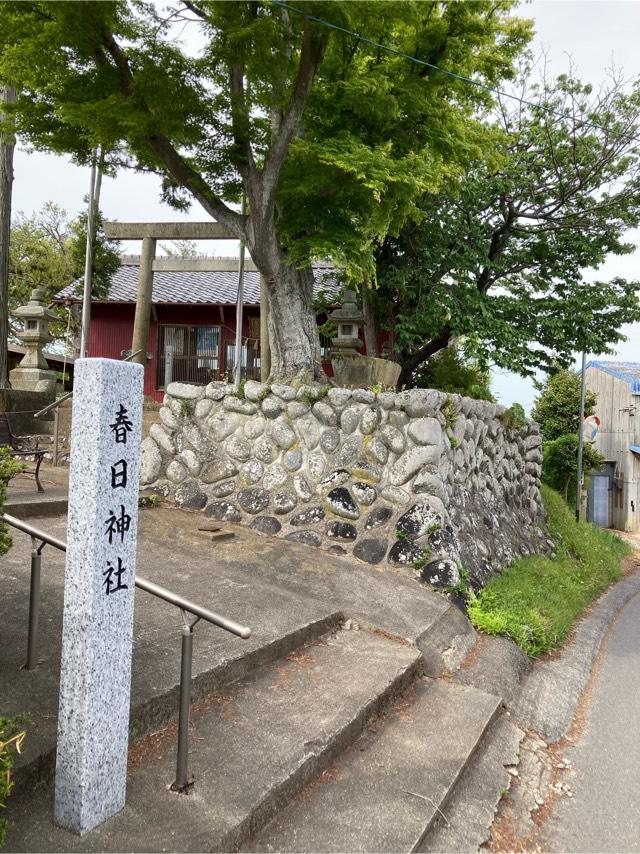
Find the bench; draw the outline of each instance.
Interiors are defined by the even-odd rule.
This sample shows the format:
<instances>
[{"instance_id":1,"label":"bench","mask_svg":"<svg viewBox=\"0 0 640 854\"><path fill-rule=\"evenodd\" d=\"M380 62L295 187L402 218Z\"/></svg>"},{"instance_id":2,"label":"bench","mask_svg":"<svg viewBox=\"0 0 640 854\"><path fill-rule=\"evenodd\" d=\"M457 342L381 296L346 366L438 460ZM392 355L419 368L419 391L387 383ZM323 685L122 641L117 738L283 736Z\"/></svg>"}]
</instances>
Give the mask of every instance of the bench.
<instances>
[{"instance_id":1,"label":"bench","mask_svg":"<svg viewBox=\"0 0 640 854\"><path fill-rule=\"evenodd\" d=\"M42 461L44 457L45 451L38 448L37 438L30 436L16 436L12 431L9 420L9 413L4 412L0 412L0 446L8 446L11 450L11 455L17 458L24 458L33 457L35 464L35 469L24 469L24 473L34 475L37 487L39 493L45 492L39 478L39 472Z\"/></svg>"}]
</instances>

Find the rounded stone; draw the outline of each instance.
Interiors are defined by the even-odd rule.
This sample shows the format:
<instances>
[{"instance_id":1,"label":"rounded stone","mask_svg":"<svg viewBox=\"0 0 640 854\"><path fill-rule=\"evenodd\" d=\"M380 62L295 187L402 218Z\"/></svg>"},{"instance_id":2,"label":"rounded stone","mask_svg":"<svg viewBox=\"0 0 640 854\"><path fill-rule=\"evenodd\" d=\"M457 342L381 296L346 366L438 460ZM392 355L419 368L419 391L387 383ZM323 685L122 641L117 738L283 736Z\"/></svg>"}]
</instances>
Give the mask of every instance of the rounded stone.
<instances>
[{"instance_id":1,"label":"rounded stone","mask_svg":"<svg viewBox=\"0 0 640 854\"><path fill-rule=\"evenodd\" d=\"M371 505L375 500L377 496L377 492L374 487L367 483L358 481L352 485L352 493L359 504L367 506Z\"/></svg>"},{"instance_id":2,"label":"rounded stone","mask_svg":"<svg viewBox=\"0 0 640 854\"><path fill-rule=\"evenodd\" d=\"M358 558L370 564L377 564L384 558L387 548L387 544L386 540L379 538L366 538L361 540L353 547L353 555Z\"/></svg>"},{"instance_id":3,"label":"rounded stone","mask_svg":"<svg viewBox=\"0 0 640 854\"><path fill-rule=\"evenodd\" d=\"M171 430L174 430L178 428L178 420L170 408L166 406L162 406L159 411L159 417L162 422L165 426Z\"/></svg>"},{"instance_id":4,"label":"rounded stone","mask_svg":"<svg viewBox=\"0 0 640 854\"><path fill-rule=\"evenodd\" d=\"M343 556L347 554L347 552L342 546L335 544L328 547L327 552L332 555L339 556Z\"/></svg>"},{"instance_id":5,"label":"rounded stone","mask_svg":"<svg viewBox=\"0 0 640 854\"><path fill-rule=\"evenodd\" d=\"M330 405L337 411L341 411L347 404L351 398L352 394L351 390L340 388L333 388L328 392L327 399Z\"/></svg>"},{"instance_id":6,"label":"rounded stone","mask_svg":"<svg viewBox=\"0 0 640 854\"><path fill-rule=\"evenodd\" d=\"M410 494L401 488L393 486L389 486L382 489L381 494L382 498L394 504L402 505L408 503L411 499Z\"/></svg>"},{"instance_id":7,"label":"rounded stone","mask_svg":"<svg viewBox=\"0 0 640 854\"><path fill-rule=\"evenodd\" d=\"M249 443L235 436L233 436L227 440L225 447L228 454L232 458L242 462L248 460L251 453L251 448Z\"/></svg>"},{"instance_id":8,"label":"rounded stone","mask_svg":"<svg viewBox=\"0 0 640 854\"><path fill-rule=\"evenodd\" d=\"M416 446L408 450L394 463L389 472L389 478L392 484L398 486L402 485L412 478L424 465L434 465L439 462L441 454L441 446Z\"/></svg>"},{"instance_id":9,"label":"rounded stone","mask_svg":"<svg viewBox=\"0 0 640 854\"><path fill-rule=\"evenodd\" d=\"M353 400L360 403L368 404L372 404L375 400L375 393L368 389L361 389L355 389L352 393Z\"/></svg>"},{"instance_id":10,"label":"rounded stone","mask_svg":"<svg viewBox=\"0 0 640 854\"><path fill-rule=\"evenodd\" d=\"M320 538L313 531L296 531L286 535L285 539L314 547L318 547L322 544Z\"/></svg>"},{"instance_id":11,"label":"rounded stone","mask_svg":"<svg viewBox=\"0 0 640 854\"><path fill-rule=\"evenodd\" d=\"M234 480L228 480L214 484L209 490L209 494L213 497L219 498L228 496L235 491L236 485Z\"/></svg>"},{"instance_id":12,"label":"rounded stone","mask_svg":"<svg viewBox=\"0 0 640 854\"><path fill-rule=\"evenodd\" d=\"M341 487L330 490L325 500L330 511L339 516L354 520L359 519L360 513L348 489Z\"/></svg>"},{"instance_id":13,"label":"rounded stone","mask_svg":"<svg viewBox=\"0 0 640 854\"><path fill-rule=\"evenodd\" d=\"M293 483L296 494L301 500L305 502L310 500L313 494L311 488L304 477L300 475L293 477Z\"/></svg>"},{"instance_id":14,"label":"rounded stone","mask_svg":"<svg viewBox=\"0 0 640 854\"><path fill-rule=\"evenodd\" d=\"M208 420L207 425L216 441L221 442L237 430L241 422L239 416L235 413L219 413Z\"/></svg>"},{"instance_id":15,"label":"rounded stone","mask_svg":"<svg viewBox=\"0 0 640 854\"><path fill-rule=\"evenodd\" d=\"M395 392L381 392L377 394L377 401L381 408L385 410L390 410L394 407L395 403L396 396Z\"/></svg>"},{"instance_id":16,"label":"rounded stone","mask_svg":"<svg viewBox=\"0 0 640 854\"><path fill-rule=\"evenodd\" d=\"M295 526L299 526L317 523L325 518L325 514L321 507L309 507L297 514L289 520L291 525Z\"/></svg>"},{"instance_id":17,"label":"rounded stone","mask_svg":"<svg viewBox=\"0 0 640 854\"><path fill-rule=\"evenodd\" d=\"M404 452L406 445L406 440L404 435L401 430L390 424L385 424L381 426L378 434L380 438L389 449L396 454L400 454Z\"/></svg>"},{"instance_id":18,"label":"rounded stone","mask_svg":"<svg viewBox=\"0 0 640 854\"><path fill-rule=\"evenodd\" d=\"M423 550L413 542L409 540L397 540L390 549L388 559L392 563L404 565L412 565L417 560L423 556Z\"/></svg>"},{"instance_id":19,"label":"rounded stone","mask_svg":"<svg viewBox=\"0 0 640 854\"><path fill-rule=\"evenodd\" d=\"M261 479L264 472L264 466L259 460L249 460L240 468L241 475L244 481L249 484L257 484Z\"/></svg>"},{"instance_id":20,"label":"rounded stone","mask_svg":"<svg viewBox=\"0 0 640 854\"><path fill-rule=\"evenodd\" d=\"M289 492L278 492L273 497L273 504L276 514L283 515L292 511L297 505L297 501L296 496Z\"/></svg>"},{"instance_id":21,"label":"rounded stone","mask_svg":"<svg viewBox=\"0 0 640 854\"><path fill-rule=\"evenodd\" d=\"M338 423L338 418L335 412L330 405L322 401L318 401L313 405L312 410L317 419L323 424L330 427L336 427Z\"/></svg>"},{"instance_id":22,"label":"rounded stone","mask_svg":"<svg viewBox=\"0 0 640 854\"><path fill-rule=\"evenodd\" d=\"M251 521L250 528L251 528L260 532L261 533L269 535L275 535L280 532L282 525L277 519L271 516L258 516Z\"/></svg>"},{"instance_id":23,"label":"rounded stone","mask_svg":"<svg viewBox=\"0 0 640 854\"><path fill-rule=\"evenodd\" d=\"M365 453L377 462L384 465L388 461L389 453L388 449L384 443L376 436L374 436L365 441Z\"/></svg>"},{"instance_id":24,"label":"rounded stone","mask_svg":"<svg viewBox=\"0 0 640 854\"><path fill-rule=\"evenodd\" d=\"M199 473L201 467L201 463L196 453L190 449L185 449L180 453L179 458L187 468L190 473L195 476Z\"/></svg>"},{"instance_id":25,"label":"rounded stone","mask_svg":"<svg viewBox=\"0 0 640 854\"><path fill-rule=\"evenodd\" d=\"M352 436L345 440L336 457L336 461L339 466L347 467L352 467L357 461L362 449L363 440L361 436Z\"/></svg>"},{"instance_id":26,"label":"rounded stone","mask_svg":"<svg viewBox=\"0 0 640 854\"><path fill-rule=\"evenodd\" d=\"M209 399L205 398L197 402L195 407L194 414L197 419L203 419L207 417L210 413L212 409L213 405L213 401Z\"/></svg>"},{"instance_id":27,"label":"rounded stone","mask_svg":"<svg viewBox=\"0 0 640 854\"><path fill-rule=\"evenodd\" d=\"M220 460L206 464L201 471L200 478L204 483L214 483L222 480L226 480L238 474L238 467L230 460Z\"/></svg>"},{"instance_id":28,"label":"rounded stone","mask_svg":"<svg viewBox=\"0 0 640 854\"><path fill-rule=\"evenodd\" d=\"M293 448L287 451L283 456L282 463L287 470L291 472L297 471L301 467L303 459L301 449L299 448Z\"/></svg>"},{"instance_id":29,"label":"rounded stone","mask_svg":"<svg viewBox=\"0 0 640 854\"><path fill-rule=\"evenodd\" d=\"M204 507L207 501L207 496L201 491L197 481L191 480L181 484L175 489L174 499L176 504L182 507L193 509L200 509Z\"/></svg>"},{"instance_id":30,"label":"rounded stone","mask_svg":"<svg viewBox=\"0 0 640 854\"><path fill-rule=\"evenodd\" d=\"M345 469L337 469L322 479L318 485L318 489L322 491L328 491L346 482L350 477L349 471Z\"/></svg>"},{"instance_id":31,"label":"rounded stone","mask_svg":"<svg viewBox=\"0 0 640 854\"><path fill-rule=\"evenodd\" d=\"M241 399L233 395L228 395L223 402L223 407L226 411L238 413L244 415L254 415L257 411L257 405L249 401Z\"/></svg>"},{"instance_id":32,"label":"rounded stone","mask_svg":"<svg viewBox=\"0 0 640 854\"><path fill-rule=\"evenodd\" d=\"M159 448L153 438L147 437L141 442L140 467L140 484L146 485L154 482L159 476L162 466L162 459Z\"/></svg>"},{"instance_id":33,"label":"rounded stone","mask_svg":"<svg viewBox=\"0 0 640 854\"><path fill-rule=\"evenodd\" d=\"M421 579L426 582L438 588L446 588L455 586L460 580L460 575L458 567L454 561L446 559L436 559L428 562L423 568L421 572Z\"/></svg>"},{"instance_id":34,"label":"rounded stone","mask_svg":"<svg viewBox=\"0 0 640 854\"><path fill-rule=\"evenodd\" d=\"M276 421L271 428L271 436L278 446L284 450L289 449L296 441L296 435L293 429L283 421Z\"/></svg>"},{"instance_id":35,"label":"rounded stone","mask_svg":"<svg viewBox=\"0 0 640 854\"><path fill-rule=\"evenodd\" d=\"M217 501L209 504L205 509L205 516L221 521L236 522L240 522L242 517L240 512L236 506L226 501Z\"/></svg>"},{"instance_id":36,"label":"rounded stone","mask_svg":"<svg viewBox=\"0 0 640 854\"><path fill-rule=\"evenodd\" d=\"M168 464L166 474L168 479L175 483L180 483L186 478L187 474L186 468L182 463L175 459Z\"/></svg>"},{"instance_id":37,"label":"rounded stone","mask_svg":"<svg viewBox=\"0 0 640 854\"><path fill-rule=\"evenodd\" d=\"M435 418L431 417L424 417L413 420L409 424L407 430L408 435L416 444L423 445L440 445L442 442L442 435L443 431L439 421Z\"/></svg>"},{"instance_id":38,"label":"rounded stone","mask_svg":"<svg viewBox=\"0 0 640 854\"><path fill-rule=\"evenodd\" d=\"M277 450L271 441L265 437L261 437L253 446L253 456L266 464L272 463L276 458L277 454Z\"/></svg>"},{"instance_id":39,"label":"rounded stone","mask_svg":"<svg viewBox=\"0 0 640 854\"><path fill-rule=\"evenodd\" d=\"M296 425L300 436L301 436L308 450L312 450L318 445L321 433L321 429L316 419L311 414L307 417L301 419L297 425Z\"/></svg>"},{"instance_id":40,"label":"rounded stone","mask_svg":"<svg viewBox=\"0 0 640 854\"><path fill-rule=\"evenodd\" d=\"M349 434L354 432L358 428L360 417L360 407L349 406L340 414L340 426L343 432Z\"/></svg>"},{"instance_id":41,"label":"rounded stone","mask_svg":"<svg viewBox=\"0 0 640 854\"><path fill-rule=\"evenodd\" d=\"M263 434L266 427L266 421L262 416L257 416L247 420L244 425L244 434L247 439L251 440L255 440Z\"/></svg>"},{"instance_id":42,"label":"rounded stone","mask_svg":"<svg viewBox=\"0 0 640 854\"><path fill-rule=\"evenodd\" d=\"M259 513L267 507L269 503L270 497L269 493L265 489L257 488L248 488L240 491L237 496L237 500L241 508L247 512L254 515Z\"/></svg>"},{"instance_id":43,"label":"rounded stone","mask_svg":"<svg viewBox=\"0 0 640 854\"><path fill-rule=\"evenodd\" d=\"M295 399L296 395L296 389L288 385L280 384L272 384L271 389L273 394L282 400L287 401L291 401Z\"/></svg>"},{"instance_id":44,"label":"rounded stone","mask_svg":"<svg viewBox=\"0 0 640 854\"><path fill-rule=\"evenodd\" d=\"M287 414L291 419L295 420L304 416L310 411L309 405L300 401L293 401L287 404Z\"/></svg>"},{"instance_id":45,"label":"rounded stone","mask_svg":"<svg viewBox=\"0 0 640 854\"><path fill-rule=\"evenodd\" d=\"M200 386L177 382L171 382L166 389L166 393L171 397L187 400L197 400L204 396L205 390Z\"/></svg>"},{"instance_id":46,"label":"rounded stone","mask_svg":"<svg viewBox=\"0 0 640 854\"><path fill-rule=\"evenodd\" d=\"M357 536L357 531L354 525L347 522L332 521L327 523L325 531L328 537L350 541L355 540Z\"/></svg>"},{"instance_id":47,"label":"rounded stone","mask_svg":"<svg viewBox=\"0 0 640 854\"><path fill-rule=\"evenodd\" d=\"M207 385L205 389L205 395L206 397L215 401L220 401L228 394L234 392L234 387L230 384L222 382L212 382Z\"/></svg>"},{"instance_id":48,"label":"rounded stone","mask_svg":"<svg viewBox=\"0 0 640 854\"><path fill-rule=\"evenodd\" d=\"M273 395L269 395L262 401L261 406L262 413L269 419L275 419L280 415L283 409L283 406L281 401Z\"/></svg>"},{"instance_id":49,"label":"rounded stone","mask_svg":"<svg viewBox=\"0 0 640 854\"><path fill-rule=\"evenodd\" d=\"M246 399L253 402L255 401L259 401L265 397L269 392L269 386L254 380L247 380L244 385L244 395Z\"/></svg>"},{"instance_id":50,"label":"rounded stone","mask_svg":"<svg viewBox=\"0 0 640 854\"><path fill-rule=\"evenodd\" d=\"M175 451L174 443L163 427L159 424L153 424L150 428L149 434L159 448L169 454L173 455Z\"/></svg>"},{"instance_id":51,"label":"rounded stone","mask_svg":"<svg viewBox=\"0 0 640 854\"><path fill-rule=\"evenodd\" d=\"M277 463L275 463L267 469L263 479L263 487L269 492L283 485L287 480L288 475L285 469Z\"/></svg>"},{"instance_id":52,"label":"rounded stone","mask_svg":"<svg viewBox=\"0 0 640 854\"><path fill-rule=\"evenodd\" d=\"M323 475L325 468L325 463L324 458L321 453L316 452L309 455L307 462L307 469L309 477L313 480L318 481Z\"/></svg>"},{"instance_id":53,"label":"rounded stone","mask_svg":"<svg viewBox=\"0 0 640 854\"><path fill-rule=\"evenodd\" d=\"M340 434L338 430L325 430L322 434L320 440L320 448L327 454L332 453L338 446L340 442Z\"/></svg>"},{"instance_id":54,"label":"rounded stone","mask_svg":"<svg viewBox=\"0 0 640 854\"><path fill-rule=\"evenodd\" d=\"M372 510L366 520L364 527L365 530L370 530L381 526L387 523L391 518L394 512L391 508L381 505Z\"/></svg>"},{"instance_id":55,"label":"rounded stone","mask_svg":"<svg viewBox=\"0 0 640 854\"><path fill-rule=\"evenodd\" d=\"M445 526L436 528L428 535L428 543L432 553L441 555L446 554L457 554L457 545L453 527L450 524Z\"/></svg>"},{"instance_id":56,"label":"rounded stone","mask_svg":"<svg viewBox=\"0 0 640 854\"><path fill-rule=\"evenodd\" d=\"M442 516L432 509L431 503L425 502L423 503L416 503L399 518L396 523L396 529L411 539L416 539L424 535L431 528L442 523Z\"/></svg>"},{"instance_id":57,"label":"rounded stone","mask_svg":"<svg viewBox=\"0 0 640 854\"><path fill-rule=\"evenodd\" d=\"M370 435L376 430L380 421L380 411L375 405L364 409L360 417L360 430L365 435Z\"/></svg>"}]
</instances>

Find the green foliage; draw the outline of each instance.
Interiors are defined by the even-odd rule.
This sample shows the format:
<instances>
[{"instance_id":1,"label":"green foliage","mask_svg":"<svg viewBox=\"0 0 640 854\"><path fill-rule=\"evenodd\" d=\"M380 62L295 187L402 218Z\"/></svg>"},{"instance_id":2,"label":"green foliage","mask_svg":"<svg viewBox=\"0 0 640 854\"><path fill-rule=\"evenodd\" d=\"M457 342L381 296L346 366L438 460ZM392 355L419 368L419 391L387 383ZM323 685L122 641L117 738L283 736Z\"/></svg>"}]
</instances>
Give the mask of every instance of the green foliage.
<instances>
[{"instance_id":1,"label":"green foliage","mask_svg":"<svg viewBox=\"0 0 640 854\"><path fill-rule=\"evenodd\" d=\"M542 473L544 482L553 488L563 493L565 500L569 500L574 497L577 486L577 469L579 436L575 434L568 434L556 438L544 444L543 468ZM600 469L604 465L605 458L588 442L583 443L583 469L585 473ZM573 489L569 490L571 484Z\"/></svg>"},{"instance_id":2,"label":"green foliage","mask_svg":"<svg viewBox=\"0 0 640 854\"><path fill-rule=\"evenodd\" d=\"M305 134L295 125L283 170L276 176L275 191L261 197L275 210L281 242L297 265L328 255L360 281L362 269L373 270L373 241L396 232L410 216L417 217L416 200L460 173L460 166L486 151L488 134L474 116L489 104L492 96L484 90L378 49L353 36L312 23L269 2L198 1L195 15L185 11L201 47L196 58L183 48L176 25L159 5L128 2L84 2L0 4L0 76L13 82L19 92L15 115L18 137L44 149L70 154L85 163L97 144L118 152L119 161L165 174L164 198L180 208L189 204L189 193L201 196L205 203L236 202L258 172L274 165L274 137L296 91L301 53L316 52L318 69L312 81L308 103L300 102ZM513 75L513 63L532 35L531 22L510 15L512 0L477 0L473 3L417 2L337 2L302 3L304 9L341 27L383 39L385 43L491 85ZM167 158L165 140L180 157ZM233 86L239 73L245 84L240 92Z\"/></svg>"},{"instance_id":3,"label":"green foliage","mask_svg":"<svg viewBox=\"0 0 640 854\"><path fill-rule=\"evenodd\" d=\"M550 557L532 556L519 559L485 587L469 605L469 616L475 627L489 634L504 634L509 636L531 657L536 657L561 646L577 620L600 593L622 576L620 561L631 552L629 546L616 536L587 522L577 522L561 496L544 485L542 491L551 536L556 544L556 554Z\"/></svg>"},{"instance_id":4,"label":"green foliage","mask_svg":"<svg viewBox=\"0 0 640 854\"><path fill-rule=\"evenodd\" d=\"M241 378L238 384L238 388L236 392L234 392L234 396L241 400L245 400L245 387L247 382L246 378Z\"/></svg>"},{"instance_id":5,"label":"green foliage","mask_svg":"<svg viewBox=\"0 0 640 854\"><path fill-rule=\"evenodd\" d=\"M527 426L528 423L523 406L518 403L514 403L511 407L507 408L502 414L498 416L506 431L517 431Z\"/></svg>"},{"instance_id":6,"label":"green foliage","mask_svg":"<svg viewBox=\"0 0 640 854\"><path fill-rule=\"evenodd\" d=\"M84 275L87 213L80 214L75 220L70 220L66 212L58 206L49 202L38 212L29 217L19 214L13 219L9 252L9 305L11 310L28 301L33 288L43 288L46 303L50 303L57 292ZM94 267L92 281L92 294L94 298L99 298L107 293L112 276L119 267L120 261L116 242L105 240L102 225L102 218L98 215L96 221L96 238L94 244ZM67 316L63 308L59 308L60 323L53 323L51 329L54 336L61 338L66 334ZM81 293L80 285L77 293Z\"/></svg>"},{"instance_id":7,"label":"green foliage","mask_svg":"<svg viewBox=\"0 0 640 854\"><path fill-rule=\"evenodd\" d=\"M181 413L185 418L190 416L192 412L192 403L188 400L184 399L180 401L180 407ZM242 397L244 397L244 390L242 390Z\"/></svg>"},{"instance_id":8,"label":"green foliage","mask_svg":"<svg viewBox=\"0 0 640 854\"><path fill-rule=\"evenodd\" d=\"M539 423L544 441L550 441L569 434L578 434L580 427L580 393L581 379L580 374L569 370L557 370L549 375L545 383L538 386L540 393L533 404L532 419ZM585 417L594 413L597 401L596 393L587 389L585 395Z\"/></svg>"},{"instance_id":9,"label":"green foliage","mask_svg":"<svg viewBox=\"0 0 640 854\"><path fill-rule=\"evenodd\" d=\"M0 515L6 498L7 487L10 480L24 469L23 464L11 456L11 448L0 446ZM12 539L7 525L0 521L0 556L6 554L10 548L12 543Z\"/></svg>"},{"instance_id":10,"label":"green foliage","mask_svg":"<svg viewBox=\"0 0 640 854\"><path fill-rule=\"evenodd\" d=\"M10 718L0 716L0 809L5 808L13 786L12 771L15 753L20 753L26 734L23 728L27 719L27 715L21 715ZM8 823L7 819L0 818L0 849L4 844Z\"/></svg>"},{"instance_id":11,"label":"green foliage","mask_svg":"<svg viewBox=\"0 0 640 854\"><path fill-rule=\"evenodd\" d=\"M465 357L463 352L457 346L448 346L422 364L414 376L413 386L420 388L430 388L482 400L494 401L490 388L490 373L475 361Z\"/></svg>"},{"instance_id":12,"label":"green foliage","mask_svg":"<svg viewBox=\"0 0 640 854\"><path fill-rule=\"evenodd\" d=\"M622 339L621 325L639 319L638 282L615 277L603 281L584 272L598 269L609 255L628 255L636 246L625 235L640 223L640 154L637 144L640 122L640 81L627 91L617 80L607 89L592 92L591 87L565 76L533 86L525 67L518 90L534 103L515 106L505 101L487 129L496 156L472 161L461 183L444 183L437 192L424 195L419 214L395 236L392 232L378 248L376 262L378 287L370 293L380 327L389 329L403 372L401 383L410 384L414 371L452 338L460 339L481 361L524 374L571 364L575 351L608 352Z\"/></svg>"}]
</instances>

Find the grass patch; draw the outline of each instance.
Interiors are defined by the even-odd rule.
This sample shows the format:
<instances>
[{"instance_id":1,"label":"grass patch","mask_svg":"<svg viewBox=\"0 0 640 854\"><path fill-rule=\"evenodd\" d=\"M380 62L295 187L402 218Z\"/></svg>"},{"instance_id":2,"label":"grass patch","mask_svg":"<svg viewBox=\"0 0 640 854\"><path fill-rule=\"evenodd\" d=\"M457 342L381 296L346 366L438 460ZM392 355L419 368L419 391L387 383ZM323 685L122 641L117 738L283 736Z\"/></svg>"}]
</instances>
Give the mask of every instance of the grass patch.
<instances>
[{"instance_id":1,"label":"grass patch","mask_svg":"<svg viewBox=\"0 0 640 854\"><path fill-rule=\"evenodd\" d=\"M557 546L555 557L533 556L519 559L503 572L501 576L491 581L469 605L469 617L476 628L488 634L509 636L531 657L536 657L561 646L576 621L599 594L622 576L621 560L633 551L626 543L611 533L586 522L576 522L572 511L558 493L543 485L542 493L551 535Z\"/></svg>"}]
</instances>

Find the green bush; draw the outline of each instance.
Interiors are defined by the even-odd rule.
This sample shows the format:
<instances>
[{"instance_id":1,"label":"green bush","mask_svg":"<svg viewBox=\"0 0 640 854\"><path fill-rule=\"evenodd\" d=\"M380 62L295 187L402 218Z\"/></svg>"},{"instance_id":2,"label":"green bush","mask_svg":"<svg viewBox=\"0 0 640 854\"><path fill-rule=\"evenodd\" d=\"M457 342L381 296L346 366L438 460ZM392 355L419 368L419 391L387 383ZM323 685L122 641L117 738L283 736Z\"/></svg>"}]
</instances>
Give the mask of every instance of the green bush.
<instances>
[{"instance_id":1,"label":"green bush","mask_svg":"<svg viewBox=\"0 0 640 854\"><path fill-rule=\"evenodd\" d=\"M7 799L13 787L12 771L15 753L21 751L21 747L25 737L23 726L26 720L25 716L17 716L13 718L0 717L0 809L5 808ZM0 818L0 848L3 847L8 823L7 819Z\"/></svg>"},{"instance_id":2,"label":"green bush","mask_svg":"<svg viewBox=\"0 0 640 854\"><path fill-rule=\"evenodd\" d=\"M7 489L8 482L16 475L22 471L24 467L21 463L11 456L11 450L7 447L0 447L0 514L2 513ZM0 523L0 556L6 554L11 546L12 542L8 527L4 523Z\"/></svg>"},{"instance_id":3,"label":"green bush","mask_svg":"<svg viewBox=\"0 0 640 854\"><path fill-rule=\"evenodd\" d=\"M554 557L532 556L519 559L485 587L469 605L469 617L476 628L492 635L504 634L510 637L532 658L561 646L576 621L599 594L622 576L621 559L631 552L630 547L618 537L587 522L576 522L572 512L559 494L543 485L542 492L552 538L557 546Z\"/></svg>"}]
</instances>

